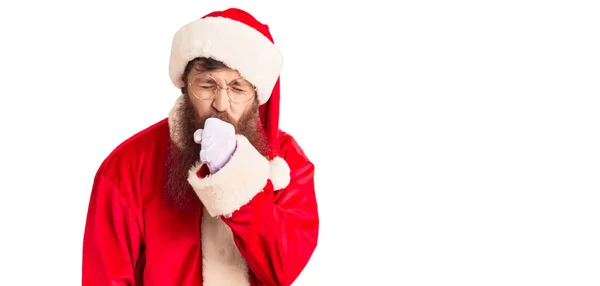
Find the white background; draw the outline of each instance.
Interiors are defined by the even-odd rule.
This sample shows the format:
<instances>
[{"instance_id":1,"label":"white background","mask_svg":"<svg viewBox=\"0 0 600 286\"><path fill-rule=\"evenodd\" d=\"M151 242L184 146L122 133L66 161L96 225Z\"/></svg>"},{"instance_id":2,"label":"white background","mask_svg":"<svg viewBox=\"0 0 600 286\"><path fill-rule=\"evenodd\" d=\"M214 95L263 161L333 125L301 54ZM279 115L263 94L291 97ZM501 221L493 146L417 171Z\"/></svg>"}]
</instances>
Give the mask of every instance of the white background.
<instances>
[{"instance_id":1,"label":"white background","mask_svg":"<svg viewBox=\"0 0 600 286\"><path fill-rule=\"evenodd\" d=\"M92 180L98 166L114 147L136 132L166 117L178 93L168 79L168 62L172 35L180 26L211 11L232 6L246 9L268 25L285 57L282 79L281 127L294 135L316 166L316 180L321 219L321 232L318 249L295 285L600 285L600 9L590 1L423 1L385 2L313 1L198 1L71 1L3 1L0 5L0 132L0 285L79 285L83 230Z\"/></svg>"}]
</instances>

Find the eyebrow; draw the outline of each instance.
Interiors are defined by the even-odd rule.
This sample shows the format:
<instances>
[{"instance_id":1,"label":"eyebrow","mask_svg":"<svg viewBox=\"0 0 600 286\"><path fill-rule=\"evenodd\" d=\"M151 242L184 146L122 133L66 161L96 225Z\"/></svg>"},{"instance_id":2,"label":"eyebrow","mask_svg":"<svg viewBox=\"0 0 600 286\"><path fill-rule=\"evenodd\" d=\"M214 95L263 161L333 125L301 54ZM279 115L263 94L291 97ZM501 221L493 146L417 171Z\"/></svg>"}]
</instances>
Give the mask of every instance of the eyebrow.
<instances>
[{"instance_id":1,"label":"eyebrow","mask_svg":"<svg viewBox=\"0 0 600 286\"><path fill-rule=\"evenodd\" d=\"M218 82L222 80L224 79L222 79L217 77L209 71L198 71L197 73L190 75L193 77L197 76L202 74L207 75L211 77ZM236 76L238 77L233 78L230 80L226 80L224 81L228 84L241 85L237 80L241 79L245 79L245 78L241 76Z\"/></svg>"}]
</instances>

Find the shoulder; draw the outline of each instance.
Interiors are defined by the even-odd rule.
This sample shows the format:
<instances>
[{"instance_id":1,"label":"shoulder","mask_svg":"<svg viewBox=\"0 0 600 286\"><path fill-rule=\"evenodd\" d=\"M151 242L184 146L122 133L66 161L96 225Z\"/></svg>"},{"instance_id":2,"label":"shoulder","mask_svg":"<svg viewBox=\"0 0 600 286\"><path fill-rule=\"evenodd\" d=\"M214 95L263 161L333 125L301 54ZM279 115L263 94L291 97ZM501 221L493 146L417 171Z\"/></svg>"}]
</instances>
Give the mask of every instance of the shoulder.
<instances>
[{"instance_id":1,"label":"shoulder","mask_svg":"<svg viewBox=\"0 0 600 286\"><path fill-rule=\"evenodd\" d=\"M169 129L167 119L163 119L136 133L119 144L104 160L100 166L97 174L116 183L124 172L130 173L136 170L149 161L153 160L157 157L164 157L169 143Z\"/></svg>"}]
</instances>

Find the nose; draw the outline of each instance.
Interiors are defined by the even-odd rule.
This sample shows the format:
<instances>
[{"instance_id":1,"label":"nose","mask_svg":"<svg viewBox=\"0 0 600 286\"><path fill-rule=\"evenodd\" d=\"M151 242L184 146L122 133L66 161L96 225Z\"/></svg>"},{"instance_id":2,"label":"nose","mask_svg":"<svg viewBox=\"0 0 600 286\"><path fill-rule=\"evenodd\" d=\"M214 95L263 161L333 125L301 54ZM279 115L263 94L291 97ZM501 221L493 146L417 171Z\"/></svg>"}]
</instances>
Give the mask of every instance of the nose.
<instances>
[{"instance_id":1,"label":"nose","mask_svg":"<svg viewBox=\"0 0 600 286\"><path fill-rule=\"evenodd\" d=\"M213 103L213 107L220 112L225 111L230 108L229 96L228 98L227 90L223 88L219 88L216 93L214 99Z\"/></svg>"}]
</instances>

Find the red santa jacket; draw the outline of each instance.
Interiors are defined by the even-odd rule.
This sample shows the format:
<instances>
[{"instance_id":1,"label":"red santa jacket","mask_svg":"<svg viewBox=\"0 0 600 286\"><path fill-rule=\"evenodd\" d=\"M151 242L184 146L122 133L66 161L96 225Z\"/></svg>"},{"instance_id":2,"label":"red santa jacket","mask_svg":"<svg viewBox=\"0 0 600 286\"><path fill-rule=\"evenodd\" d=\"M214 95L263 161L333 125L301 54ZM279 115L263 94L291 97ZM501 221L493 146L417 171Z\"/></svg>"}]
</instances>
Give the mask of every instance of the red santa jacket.
<instances>
[{"instance_id":1,"label":"red santa jacket","mask_svg":"<svg viewBox=\"0 0 600 286\"><path fill-rule=\"evenodd\" d=\"M317 242L319 222L313 179L314 166L291 136L280 130L280 157L286 161L290 170L289 185L277 191L271 178L270 163L242 136L238 135L238 146L234 155L225 167L215 174L208 176L203 165L195 166L196 175L188 179L199 199L197 210L192 212L178 211L167 204L162 187L168 146L170 140L168 123L165 119L135 135L116 148L101 165L95 177L91 194L83 243L82 280L84 286L99 285L158 285L162 286L209 285L290 285L304 268L315 249Z\"/></svg>"}]
</instances>

